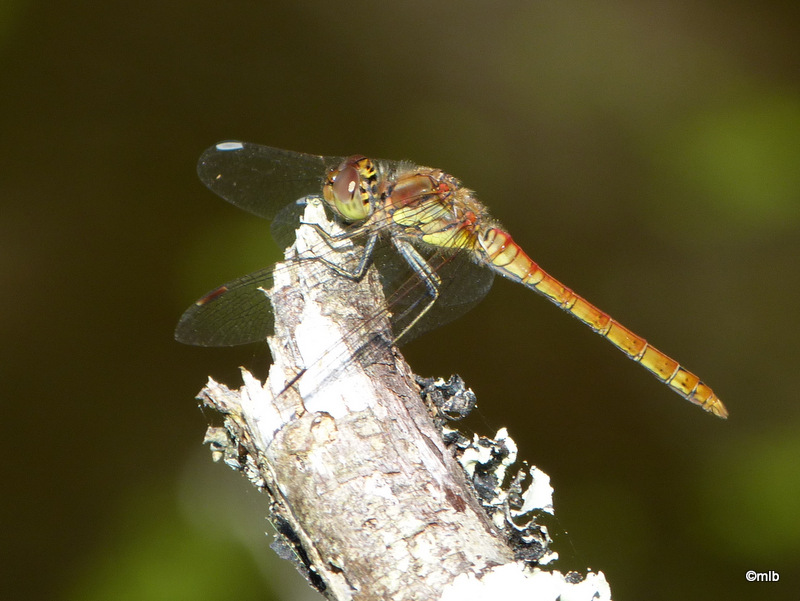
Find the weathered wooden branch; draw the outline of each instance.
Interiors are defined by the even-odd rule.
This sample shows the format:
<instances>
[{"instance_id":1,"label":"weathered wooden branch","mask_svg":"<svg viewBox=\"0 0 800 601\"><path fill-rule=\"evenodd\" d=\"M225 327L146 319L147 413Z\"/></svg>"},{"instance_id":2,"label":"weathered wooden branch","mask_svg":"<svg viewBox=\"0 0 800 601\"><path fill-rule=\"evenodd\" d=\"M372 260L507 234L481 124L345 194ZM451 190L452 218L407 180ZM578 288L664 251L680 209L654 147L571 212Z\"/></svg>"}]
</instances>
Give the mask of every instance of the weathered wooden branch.
<instances>
[{"instance_id":1,"label":"weathered wooden branch","mask_svg":"<svg viewBox=\"0 0 800 601\"><path fill-rule=\"evenodd\" d=\"M513 584L523 599L553 599L569 590L575 599L611 598L602 574L592 574L576 585L557 572L537 571L519 560L501 514L489 515L470 481L481 461L462 450L459 464L425 404L409 367L391 344L388 319L373 320L382 302L381 284L373 271L359 282L336 276L319 261L296 261L296 269L277 269L274 289L268 292L276 313L275 335L269 341L274 360L265 385L243 370L244 384L237 392L211 380L199 397L225 417L223 427L209 428L207 438L216 457L241 470L269 497L269 517L279 533L277 552L294 558L311 583L332 600L484 599ZM303 226L294 249L300 256L322 243L315 228ZM304 219L323 224L324 211L311 202Z\"/></svg>"}]
</instances>

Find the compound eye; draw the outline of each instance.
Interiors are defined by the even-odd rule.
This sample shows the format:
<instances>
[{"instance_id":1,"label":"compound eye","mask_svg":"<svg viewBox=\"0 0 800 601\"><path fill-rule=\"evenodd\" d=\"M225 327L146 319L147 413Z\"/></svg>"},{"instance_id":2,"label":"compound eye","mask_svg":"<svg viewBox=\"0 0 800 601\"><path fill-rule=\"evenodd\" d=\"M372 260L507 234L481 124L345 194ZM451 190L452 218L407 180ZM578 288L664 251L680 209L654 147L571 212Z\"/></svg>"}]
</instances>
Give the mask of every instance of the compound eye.
<instances>
[{"instance_id":1,"label":"compound eye","mask_svg":"<svg viewBox=\"0 0 800 601\"><path fill-rule=\"evenodd\" d=\"M332 169L328 174L327 180L323 189L323 197L330 208L347 222L354 222L363 220L369 217L373 210L369 189L364 189L365 181L369 184L372 171L371 163L363 156L352 156L341 163L338 168Z\"/></svg>"},{"instance_id":2,"label":"compound eye","mask_svg":"<svg viewBox=\"0 0 800 601\"><path fill-rule=\"evenodd\" d=\"M350 164L344 163L339 169L334 178L332 185L332 191L337 202L348 203L352 201L354 196L359 190L359 185L360 175L357 169Z\"/></svg>"}]
</instances>

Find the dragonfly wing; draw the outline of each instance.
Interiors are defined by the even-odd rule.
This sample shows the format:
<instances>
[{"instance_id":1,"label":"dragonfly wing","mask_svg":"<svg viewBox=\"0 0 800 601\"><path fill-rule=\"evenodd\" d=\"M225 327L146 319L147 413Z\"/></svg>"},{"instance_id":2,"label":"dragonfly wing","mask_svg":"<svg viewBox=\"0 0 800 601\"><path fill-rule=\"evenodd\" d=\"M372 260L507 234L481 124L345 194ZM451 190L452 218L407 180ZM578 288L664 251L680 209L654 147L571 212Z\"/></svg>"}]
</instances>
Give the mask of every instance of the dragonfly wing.
<instances>
[{"instance_id":1,"label":"dragonfly wing","mask_svg":"<svg viewBox=\"0 0 800 601\"><path fill-rule=\"evenodd\" d=\"M270 219L285 205L304 196L321 192L324 177L328 169L341 163L342 157L327 157L289 151L245 142L229 141L216 144L205 151L198 162L197 170L200 179L208 188L232 204L257 216Z\"/></svg>"},{"instance_id":2,"label":"dragonfly wing","mask_svg":"<svg viewBox=\"0 0 800 601\"><path fill-rule=\"evenodd\" d=\"M274 324L271 304L261 289L270 289L273 283L272 268L265 268L227 283L208 293L186 310L182 316L176 328L175 339L182 343L199 346L232 346L265 340L273 331Z\"/></svg>"},{"instance_id":3,"label":"dragonfly wing","mask_svg":"<svg viewBox=\"0 0 800 601\"><path fill-rule=\"evenodd\" d=\"M308 197L304 197L283 207L277 212L270 225L270 230L273 238L281 249L285 249L294 244L296 237L296 231L300 224L301 218L305 210Z\"/></svg>"},{"instance_id":4,"label":"dragonfly wing","mask_svg":"<svg viewBox=\"0 0 800 601\"><path fill-rule=\"evenodd\" d=\"M273 332L273 315L271 305L262 289L270 289L273 284L273 267L260 270L227 283L209 292L185 311L176 328L175 337L179 342L200 346L231 346L262 341ZM467 253L425 248L419 251L442 280L439 299L401 340L403 344L427 332L456 319L470 310L486 296L493 282L494 273L472 262ZM427 305L431 297L422 280L394 250L392 245L380 244L372 259L378 268L389 307L394 333L402 332ZM293 207L284 217L288 224L296 219ZM330 254L335 255L337 251L329 250Z\"/></svg>"},{"instance_id":5,"label":"dragonfly wing","mask_svg":"<svg viewBox=\"0 0 800 601\"><path fill-rule=\"evenodd\" d=\"M399 344L405 344L425 333L459 318L473 308L488 294L494 279L494 273L490 270L475 264L466 253L425 246L416 249L425 257L426 261L441 279L440 296L430 309L423 316L403 337ZM374 260L381 276L381 281L388 302L394 333L402 332L425 307L431 297L422 280L395 252L389 252L383 248L375 256Z\"/></svg>"},{"instance_id":6,"label":"dragonfly wing","mask_svg":"<svg viewBox=\"0 0 800 601\"><path fill-rule=\"evenodd\" d=\"M448 323L462 316L472 309L485 298L492 286L495 274L490 270L473 262L468 252L458 252L450 256L445 252L441 252L431 259L432 264L441 263L436 272L442 277L443 282L440 291L440 296L432 311L436 311L430 316L432 323L430 328L426 328L426 316L422 318L420 323L421 333L428 331L434 327Z\"/></svg>"}]
</instances>

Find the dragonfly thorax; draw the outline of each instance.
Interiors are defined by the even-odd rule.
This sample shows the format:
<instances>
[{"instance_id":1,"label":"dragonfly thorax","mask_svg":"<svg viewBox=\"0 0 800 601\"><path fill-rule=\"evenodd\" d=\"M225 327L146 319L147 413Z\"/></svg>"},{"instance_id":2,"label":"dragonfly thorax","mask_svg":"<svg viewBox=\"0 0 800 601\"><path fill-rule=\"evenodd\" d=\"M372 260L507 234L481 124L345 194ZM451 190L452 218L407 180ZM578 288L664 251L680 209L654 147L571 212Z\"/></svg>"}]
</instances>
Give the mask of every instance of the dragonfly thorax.
<instances>
[{"instance_id":1,"label":"dragonfly thorax","mask_svg":"<svg viewBox=\"0 0 800 601\"><path fill-rule=\"evenodd\" d=\"M365 220L373 214L379 194L378 189L378 178L375 164L369 159L360 155L354 155L344 160L340 165L329 170L323 188L323 196L328 206L340 217L347 222L356 222Z\"/></svg>"}]
</instances>

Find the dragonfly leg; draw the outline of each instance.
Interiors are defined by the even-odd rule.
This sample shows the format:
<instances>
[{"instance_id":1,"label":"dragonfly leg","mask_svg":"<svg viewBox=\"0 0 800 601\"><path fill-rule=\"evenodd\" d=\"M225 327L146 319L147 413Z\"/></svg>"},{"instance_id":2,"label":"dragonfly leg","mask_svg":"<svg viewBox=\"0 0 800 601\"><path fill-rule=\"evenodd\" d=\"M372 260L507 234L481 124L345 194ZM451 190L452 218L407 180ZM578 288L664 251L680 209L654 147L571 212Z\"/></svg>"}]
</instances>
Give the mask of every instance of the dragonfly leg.
<instances>
[{"instance_id":1,"label":"dragonfly leg","mask_svg":"<svg viewBox=\"0 0 800 601\"><path fill-rule=\"evenodd\" d=\"M438 299L440 295L441 278L436 274L424 258L416 249L413 245L399 238L392 238L392 242L397 251L413 270L416 275L424 284L427 290L430 299L411 321L395 338L395 343L410 331L431 308Z\"/></svg>"},{"instance_id":2,"label":"dragonfly leg","mask_svg":"<svg viewBox=\"0 0 800 601\"><path fill-rule=\"evenodd\" d=\"M429 299L425 305L403 329L395 337L395 342L399 341L404 335L408 333L431 308L440 296L441 279L411 243L398 238L392 238L392 242L396 250L411 268L425 286ZM379 233L369 233L357 266L351 270L338 265L324 257L309 258L309 260L319 260L338 274L356 281L360 280L364 275L368 267L378 240ZM317 223L306 223L310 226L315 228L328 246L333 250L337 250L335 241L350 238L363 232L358 230L350 231L340 235L332 235L324 231Z\"/></svg>"},{"instance_id":3,"label":"dragonfly leg","mask_svg":"<svg viewBox=\"0 0 800 601\"><path fill-rule=\"evenodd\" d=\"M338 274L349 279L356 281L360 281L363 277L368 267L378 240L378 233L371 233L368 237L360 257L358 265L353 269L348 269L322 256L314 257L309 257L308 260L317 260L323 263ZM327 232L317 224L313 223L304 223L314 228L320 235L323 241L334 251L341 251L342 249L336 247L334 243L338 240L352 237L352 231L342 235L332 235Z\"/></svg>"}]
</instances>

